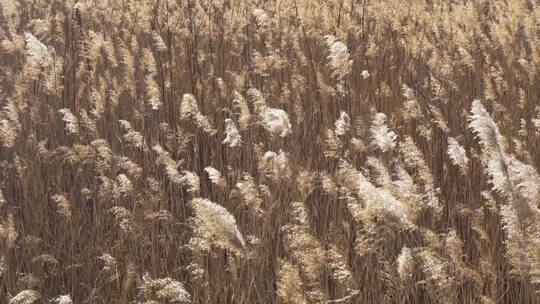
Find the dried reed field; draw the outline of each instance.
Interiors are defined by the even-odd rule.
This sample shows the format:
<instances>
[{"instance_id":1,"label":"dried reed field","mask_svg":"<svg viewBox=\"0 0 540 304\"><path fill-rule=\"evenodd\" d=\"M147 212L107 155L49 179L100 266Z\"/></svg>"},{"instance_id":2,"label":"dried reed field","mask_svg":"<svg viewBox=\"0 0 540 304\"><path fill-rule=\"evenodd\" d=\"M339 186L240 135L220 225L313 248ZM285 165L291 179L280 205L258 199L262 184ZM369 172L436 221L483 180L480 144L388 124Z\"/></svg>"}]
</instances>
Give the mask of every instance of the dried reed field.
<instances>
[{"instance_id":1,"label":"dried reed field","mask_svg":"<svg viewBox=\"0 0 540 304\"><path fill-rule=\"evenodd\" d=\"M199 303L222 304L440 303L540 303L540 0L252 0L0 0L0 303L16 304L45 303Z\"/></svg>"}]
</instances>

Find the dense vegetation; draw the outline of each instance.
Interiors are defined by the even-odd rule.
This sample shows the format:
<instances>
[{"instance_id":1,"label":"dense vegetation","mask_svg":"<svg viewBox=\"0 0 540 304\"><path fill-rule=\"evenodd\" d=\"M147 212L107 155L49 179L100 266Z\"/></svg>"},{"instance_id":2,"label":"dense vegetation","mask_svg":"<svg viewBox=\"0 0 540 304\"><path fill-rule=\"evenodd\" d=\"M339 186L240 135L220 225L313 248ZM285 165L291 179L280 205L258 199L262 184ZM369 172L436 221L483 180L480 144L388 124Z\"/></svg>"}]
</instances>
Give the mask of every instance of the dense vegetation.
<instances>
[{"instance_id":1,"label":"dense vegetation","mask_svg":"<svg viewBox=\"0 0 540 304\"><path fill-rule=\"evenodd\" d=\"M240 303L540 303L540 51L540 2L536 0L330 0L79 0L0 0L0 303Z\"/></svg>"}]
</instances>

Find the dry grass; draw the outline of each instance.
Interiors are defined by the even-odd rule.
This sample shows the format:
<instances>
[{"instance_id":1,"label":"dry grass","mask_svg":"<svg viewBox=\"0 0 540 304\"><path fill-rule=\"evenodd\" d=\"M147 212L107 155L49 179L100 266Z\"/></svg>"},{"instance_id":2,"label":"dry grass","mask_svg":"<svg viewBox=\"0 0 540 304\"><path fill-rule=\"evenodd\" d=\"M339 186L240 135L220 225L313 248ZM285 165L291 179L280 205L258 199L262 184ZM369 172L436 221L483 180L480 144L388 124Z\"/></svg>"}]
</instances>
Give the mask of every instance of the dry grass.
<instances>
[{"instance_id":1,"label":"dry grass","mask_svg":"<svg viewBox=\"0 0 540 304\"><path fill-rule=\"evenodd\" d=\"M262 1L230 0L0 0L0 303L296 303L540 303L540 64L540 3L536 0L489 1L397 0L284 0Z\"/></svg>"}]
</instances>

